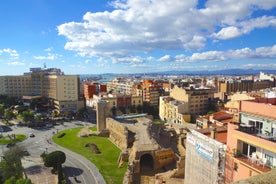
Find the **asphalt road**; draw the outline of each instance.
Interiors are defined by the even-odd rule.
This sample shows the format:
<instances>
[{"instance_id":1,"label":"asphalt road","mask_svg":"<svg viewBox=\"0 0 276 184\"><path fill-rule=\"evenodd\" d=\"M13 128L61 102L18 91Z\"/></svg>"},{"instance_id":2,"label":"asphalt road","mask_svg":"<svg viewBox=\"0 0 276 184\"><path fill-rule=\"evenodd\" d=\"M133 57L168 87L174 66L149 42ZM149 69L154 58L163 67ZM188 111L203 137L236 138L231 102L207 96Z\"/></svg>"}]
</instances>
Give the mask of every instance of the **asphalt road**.
<instances>
[{"instance_id":1,"label":"asphalt road","mask_svg":"<svg viewBox=\"0 0 276 184\"><path fill-rule=\"evenodd\" d=\"M9 130L3 132L3 136L10 134L24 134L28 136L26 140L17 144L27 149L31 156L26 157L24 162L25 166L32 165L40 161L40 155L44 152L51 152L56 150L60 150L66 153L66 161L63 165L65 175L67 179L67 183L78 184L76 183L93 184L104 184L105 182L102 176L97 169L94 164L93 164L85 158L68 150L53 143L51 139L54 133L56 133L61 130L73 128L86 125L87 124L86 123L77 121L73 122L66 122L62 125L56 126L49 128L42 128L36 129L25 127L18 127L14 126ZM1 153L7 149L6 146L2 146ZM36 137L29 137L30 133L34 134ZM92 126L94 124L87 123L88 126Z\"/></svg>"}]
</instances>

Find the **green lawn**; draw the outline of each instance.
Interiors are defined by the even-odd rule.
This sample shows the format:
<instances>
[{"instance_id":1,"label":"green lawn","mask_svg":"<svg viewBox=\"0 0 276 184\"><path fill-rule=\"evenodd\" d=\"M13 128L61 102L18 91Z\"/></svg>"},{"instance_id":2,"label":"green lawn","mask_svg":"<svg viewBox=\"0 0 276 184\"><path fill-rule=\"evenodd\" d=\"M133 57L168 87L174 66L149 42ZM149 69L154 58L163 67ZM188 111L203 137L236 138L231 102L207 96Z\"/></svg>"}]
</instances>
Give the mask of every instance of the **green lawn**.
<instances>
[{"instance_id":1,"label":"green lawn","mask_svg":"<svg viewBox=\"0 0 276 184\"><path fill-rule=\"evenodd\" d=\"M118 148L110 141L106 138L96 136L80 137L82 138L77 137L77 133L82 129L80 128L76 128L58 132L61 133L67 133L61 138L57 138L58 134L54 135L53 140L56 143L64 147L85 157L93 163L94 163L101 173L108 184L119 184L123 183L124 172L126 172L127 164L125 164L123 168L118 168L117 160L118 160L121 150ZM88 148L84 146L88 143L95 143L101 152L101 154L95 154Z\"/></svg>"},{"instance_id":2,"label":"green lawn","mask_svg":"<svg viewBox=\"0 0 276 184\"><path fill-rule=\"evenodd\" d=\"M10 135L10 138L9 136L5 136L1 138L0 139L0 144L2 144L15 143L20 142L26 139L27 138L26 135L20 134L16 134L15 136L15 140L14 137Z\"/></svg>"},{"instance_id":3,"label":"green lawn","mask_svg":"<svg viewBox=\"0 0 276 184\"><path fill-rule=\"evenodd\" d=\"M160 120L154 120L153 123L156 124L165 124L167 122Z\"/></svg>"}]
</instances>

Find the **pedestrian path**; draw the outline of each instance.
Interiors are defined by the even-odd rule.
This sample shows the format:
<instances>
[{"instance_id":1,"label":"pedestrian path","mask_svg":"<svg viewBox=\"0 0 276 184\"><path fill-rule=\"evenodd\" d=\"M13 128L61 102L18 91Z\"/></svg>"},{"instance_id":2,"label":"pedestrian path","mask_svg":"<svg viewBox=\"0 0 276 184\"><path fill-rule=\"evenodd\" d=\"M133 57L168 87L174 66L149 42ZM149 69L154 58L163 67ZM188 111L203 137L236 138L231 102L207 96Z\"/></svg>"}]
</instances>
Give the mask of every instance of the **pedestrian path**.
<instances>
[{"instance_id":1,"label":"pedestrian path","mask_svg":"<svg viewBox=\"0 0 276 184\"><path fill-rule=\"evenodd\" d=\"M26 178L30 179L34 184L56 184L58 181L57 175L51 173L51 169L53 168L48 168L44 166L42 161L41 158L34 158L26 157L26 158L22 160L23 168L24 166L24 171Z\"/></svg>"}]
</instances>

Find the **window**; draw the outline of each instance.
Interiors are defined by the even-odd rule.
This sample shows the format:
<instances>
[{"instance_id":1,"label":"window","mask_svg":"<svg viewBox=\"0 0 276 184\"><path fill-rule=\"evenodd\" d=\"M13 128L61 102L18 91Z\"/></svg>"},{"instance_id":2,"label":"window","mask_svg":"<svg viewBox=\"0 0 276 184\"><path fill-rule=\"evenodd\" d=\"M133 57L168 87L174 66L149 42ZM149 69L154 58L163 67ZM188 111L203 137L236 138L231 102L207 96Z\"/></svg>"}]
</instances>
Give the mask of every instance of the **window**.
<instances>
[{"instance_id":1,"label":"window","mask_svg":"<svg viewBox=\"0 0 276 184\"><path fill-rule=\"evenodd\" d=\"M236 162L234 162L234 167L233 167L235 171L238 171L238 163Z\"/></svg>"},{"instance_id":2,"label":"window","mask_svg":"<svg viewBox=\"0 0 276 184\"><path fill-rule=\"evenodd\" d=\"M249 170L249 176L252 176L252 170Z\"/></svg>"},{"instance_id":3,"label":"window","mask_svg":"<svg viewBox=\"0 0 276 184\"><path fill-rule=\"evenodd\" d=\"M263 122L256 121L256 125L255 126L258 131L258 133L261 133L263 126Z\"/></svg>"},{"instance_id":4,"label":"window","mask_svg":"<svg viewBox=\"0 0 276 184\"><path fill-rule=\"evenodd\" d=\"M267 160L266 164L270 166L272 166L273 161L273 157L271 155L267 154L265 154L265 157Z\"/></svg>"},{"instance_id":5,"label":"window","mask_svg":"<svg viewBox=\"0 0 276 184\"><path fill-rule=\"evenodd\" d=\"M251 145L244 142L243 145L242 150L242 154L248 156L248 157L251 156L253 152L256 152L256 147Z\"/></svg>"}]
</instances>

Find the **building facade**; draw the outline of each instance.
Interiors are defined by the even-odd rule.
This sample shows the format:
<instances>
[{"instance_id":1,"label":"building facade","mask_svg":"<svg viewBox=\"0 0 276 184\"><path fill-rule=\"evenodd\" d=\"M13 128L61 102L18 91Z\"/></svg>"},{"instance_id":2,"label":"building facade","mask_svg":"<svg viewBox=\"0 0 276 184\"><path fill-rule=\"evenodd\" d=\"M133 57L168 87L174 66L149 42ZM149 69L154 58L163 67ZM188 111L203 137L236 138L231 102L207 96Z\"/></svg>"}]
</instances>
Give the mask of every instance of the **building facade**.
<instances>
[{"instance_id":1,"label":"building facade","mask_svg":"<svg viewBox=\"0 0 276 184\"><path fill-rule=\"evenodd\" d=\"M0 76L0 94L4 95L8 95L13 97L20 98L25 95L28 94L28 95L32 93L32 82L31 77L27 76Z\"/></svg>"},{"instance_id":2,"label":"building facade","mask_svg":"<svg viewBox=\"0 0 276 184\"><path fill-rule=\"evenodd\" d=\"M151 80L144 80L141 84L141 85L143 92L143 101L147 103L151 106L155 106L158 107L159 103L160 91L163 89L161 85L158 83Z\"/></svg>"},{"instance_id":3,"label":"building facade","mask_svg":"<svg viewBox=\"0 0 276 184\"><path fill-rule=\"evenodd\" d=\"M226 147L225 145L194 130L187 133L186 146L185 170L185 184L205 183L209 183L224 184L224 175L223 175L225 168L225 153Z\"/></svg>"},{"instance_id":4,"label":"building facade","mask_svg":"<svg viewBox=\"0 0 276 184\"><path fill-rule=\"evenodd\" d=\"M87 100L91 99L92 97L93 99L93 95L96 94L96 95L102 92L107 92L107 88L105 84L101 84L93 82L90 84L85 84L83 85L84 89L84 98Z\"/></svg>"},{"instance_id":5,"label":"building facade","mask_svg":"<svg viewBox=\"0 0 276 184\"><path fill-rule=\"evenodd\" d=\"M174 123L179 123L180 118L178 117L182 117L182 122L188 122L193 121L195 122L196 117L200 115L205 115L208 111L209 104L210 102L214 97L214 93L212 89L206 88L195 88L191 87L189 88L185 88L177 86L175 86L171 91L170 96L162 97L160 97L159 108L159 116L162 120L166 120L171 122Z\"/></svg>"},{"instance_id":6,"label":"building facade","mask_svg":"<svg viewBox=\"0 0 276 184\"><path fill-rule=\"evenodd\" d=\"M29 73L25 74L21 76L0 76L0 94L2 94L14 97L21 98L24 96L38 96L45 97L51 99L54 103L55 109L59 111L76 111L81 105L79 102L79 75L66 75L59 69L53 68L47 69L35 68L31 68Z\"/></svg>"},{"instance_id":7,"label":"building facade","mask_svg":"<svg viewBox=\"0 0 276 184\"><path fill-rule=\"evenodd\" d=\"M240 109L240 124L228 124L227 150L226 165L225 176L226 178L225 183L230 183L239 180L248 178L248 177L270 171L271 169L276 167L276 106L269 104L259 103L251 101L242 101Z\"/></svg>"},{"instance_id":8,"label":"building facade","mask_svg":"<svg viewBox=\"0 0 276 184\"><path fill-rule=\"evenodd\" d=\"M108 115L116 115L133 113L137 113L139 110L140 107L142 111L143 103L143 101L142 96L131 95L119 94L113 94L103 93L99 93L99 95L95 95L92 97L94 98L87 101L87 106L94 108L96 107L97 102L101 101L105 101L107 103L108 113L109 111Z\"/></svg>"}]
</instances>

